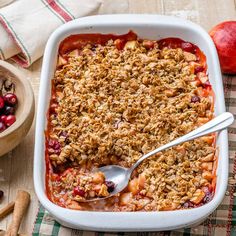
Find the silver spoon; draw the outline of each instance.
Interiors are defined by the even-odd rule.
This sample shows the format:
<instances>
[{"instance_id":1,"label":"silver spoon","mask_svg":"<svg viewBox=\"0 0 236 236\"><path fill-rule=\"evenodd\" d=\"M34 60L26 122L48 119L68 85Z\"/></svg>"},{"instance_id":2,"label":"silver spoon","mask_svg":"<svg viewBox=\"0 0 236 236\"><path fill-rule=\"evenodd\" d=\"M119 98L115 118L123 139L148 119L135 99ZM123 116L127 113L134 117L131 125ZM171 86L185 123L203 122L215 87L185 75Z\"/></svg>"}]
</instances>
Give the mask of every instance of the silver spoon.
<instances>
[{"instance_id":1,"label":"silver spoon","mask_svg":"<svg viewBox=\"0 0 236 236\"><path fill-rule=\"evenodd\" d=\"M90 201L94 201L101 200L111 197L120 192L127 186L131 175L134 170L146 159L164 150L177 145L197 138L220 130L224 129L233 123L234 117L231 113L225 112L193 131L168 143L146 154L139 159L134 165L129 168L126 168L116 165L103 166L97 170L103 172L107 181L112 181L115 185L114 190L106 197L102 198L86 199L86 202Z\"/></svg>"}]
</instances>

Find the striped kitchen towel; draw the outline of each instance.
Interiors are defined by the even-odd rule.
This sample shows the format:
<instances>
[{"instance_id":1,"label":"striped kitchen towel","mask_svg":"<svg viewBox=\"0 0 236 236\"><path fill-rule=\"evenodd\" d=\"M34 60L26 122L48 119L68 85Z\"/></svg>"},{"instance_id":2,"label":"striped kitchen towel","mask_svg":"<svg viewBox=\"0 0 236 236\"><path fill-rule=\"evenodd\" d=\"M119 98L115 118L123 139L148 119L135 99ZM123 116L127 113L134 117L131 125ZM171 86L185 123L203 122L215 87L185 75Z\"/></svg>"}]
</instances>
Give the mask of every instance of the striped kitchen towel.
<instances>
[{"instance_id":1,"label":"striped kitchen towel","mask_svg":"<svg viewBox=\"0 0 236 236\"><path fill-rule=\"evenodd\" d=\"M236 164L236 121L234 124L228 129L229 137L229 161L230 167L228 187L223 201L219 207L200 225L194 227L172 231L158 232L144 232L124 233L120 232L116 233L111 233L95 232L75 230L63 227L53 219L53 217L40 205L33 231L33 236L106 236L114 236L118 235L131 236L236 236ZM227 110L235 115L236 115L236 76L224 76L224 83L226 106Z\"/></svg>"},{"instance_id":2,"label":"striped kitchen towel","mask_svg":"<svg viewBox=\"0 0 236 236\"><path fill-rule=\"evenodd\" d=\"M0 59L4 60L10 58L17 62L20 66L27 67L31 65L31 64L42 56L46 42L52 32L58 27L64 23L77 18L95 13L99 8L101 4L101 0L18 0L20 1L15 1L11 4L0 9Z\"/></svg>"}]
</instances>

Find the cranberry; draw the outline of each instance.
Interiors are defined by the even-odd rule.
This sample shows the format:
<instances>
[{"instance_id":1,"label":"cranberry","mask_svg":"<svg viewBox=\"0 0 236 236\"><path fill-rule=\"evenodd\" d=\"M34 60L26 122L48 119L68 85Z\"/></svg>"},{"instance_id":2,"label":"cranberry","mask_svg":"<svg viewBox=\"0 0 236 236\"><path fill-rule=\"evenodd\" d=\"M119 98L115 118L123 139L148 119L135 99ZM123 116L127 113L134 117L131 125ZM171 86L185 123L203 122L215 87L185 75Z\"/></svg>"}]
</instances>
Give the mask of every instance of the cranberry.
<instances>
[{"instance_id":1,"label":"cranberry","mask_svg":"<svg viewBox=\"0 0 236 236\"><path fill-rule=\"evenodd\" d=\"M59 142L57 140L54 144L53 148L56 150L58 150L62 147L61 146Z\"/></svg>"},{"instance_id":2,"label":"cranberry","mask_svg":"<svg viewBox=\"0 0 236 236\"><path fill-rule=\"evenodd\" d=\"M195 48L193 44L187 42L183 42L181 45L182 49L187 52L194 53L195 52Z\"/></svg>"},{"instance_id":3,"label":"cranberry","mask_svg":"<svg viewBox=\"0 0 236 236\"><path fill-rule=\"evenodd\" d=\"M59 135L59 136L64 138L65 143L69 144L67 143L69 143L68 137L68 133L65 131L61 131Z\"/></svg>"},{"instance_id":4,"label":"cranberry","mask_svg":"<svg viewBox=\"0 0 236 236\"><path fill-rule=\"evenodd\" d=\"M68 137L68 133L65 131L61 131L59 135L60 136L67 138Z\"/></svg>"},{"instance_id":5,"label":"cranberry","mask_svg":"<svg viewBox=\"0 0 236 236\"><path fill-rule=\"evenodd\" d=\"M1 115L0 117L0 121L4 123L5 125L5 121L7 116L5 115Z\"/></svg>"},{"instance_id":6,"label":"cranberry","mask_svg":"<svg viewBox=\"0 0 236 236\"><path fill-rule=\"evenodd\" d=\"M5 107L4 111L5 115L13 115L15 112L15 108L10 106L5 106Z\"/></svg>"},{"instance_id":7,"label":"cranberry","mask_svg":"<svg viewBox=\"0 0 236 236\"><path fill-rule=\"evenodd\" d=\"M210 192L211 192L208 187L209 186L204 186L203 188L202 186L202 191L206 194Z\"/></svg>"},{"instance_id":8,"label":"cranberry","mask_svg":"<svg viewBox=\"0 0 236 236\"><path fill-rule=\"evenodd\" d=\"M206 89L208 89L209 88L210 90L211 86L210 81L209 80L205 82L202 86Z\"/></svg>"},{"instance_id":9,"label":"cranberry","mask_svg":"<svg viewBox=\"0 0 236 236\"><path fill-rule=\"evenodd\" d=\"M193 103L200 102L200 97L198 96L192 96L191 99L192 104Z\"/></svg>"},{"instance_id":10,"label":"cranberry","mask_svg":"<svg viewBox=\"0 0 236 236\"><path fill-rule=\"evenodd\" d=\"M54 139L50 139L48 142L49 147L53 149L55 154L59 155L61 151L61 146L59 142L58 141Z\"/></svg>"},{"instance_id":11,"label":"cranberry","mask_svg":"<svg viewBox=\"0 0 236 236\"><path fill-rule=\"evenodd\" d=\"M56 140L51 139L48 141L48 145L52 148L53 148L55 141Z\"/></svg>"},{"instance_id":12,"label":"cranberry","mask_svg":"<svg viewBox=\"0 0 236 236\"><path fill-rule=\"evenodd\" d=\"M74 188L73 193L74 196L78 195L82 197L86 196L85 195L85 191L83 190L78 186Z\"/></svg>"},{"instance_id":13,"label":"cranberry","mask_svg":"<svg viewBox=\"0 0 236 236\"><path fill-rule=\"evenodd\" d=\"M205 196L203 200L204 203L208 203L209 202L213 199L213 195L212 188L211 186L206 186L202 188L203 192L204 190Z\"/></svg>"},{"instance_id":14,"label":"cranberry","mask_svg":"<svg viewBox=\"0 0 236 236\"><path fill-rule=\"evenodd\" d=\"M8 127L12 125L16 120L16 117L13 115L8 115L5 120L6 127L7 125Z\"/></svg>"},{"instance_id":15,"label":"cranberry","mask_svg":"<svg viewBox=\"0 0 236 236\"><path fill-rule=\"evenodd\" d=\"M183 204L183 208L190 208L194 207L194 204L192 202L188 201Z\"/></svg>"},{"instance_id":16,"label":"cranberry","mask_svg":"<svg viewBox=\"0 0 236 236\"><path fill-rule=\"evenodd\" d=\"M106 187L107 185L108 191L109 193L113 192L115 188L115 186L114 182L110 181L105 181Z\"/></svg>"},{"instance_id":17,"label":"cranberry","mask_svg":"<svg viewBox=\"0 0 236 236\"><path fill-rule=\"evenodd\" d=\"M52 103L50 107L50 112L53 114L57 113L56 112L57 107L58 109L58 104L54 103Z\"/></svg>"},{"instance_id":18,"label":"cranberry","mask_svg":"<svg viewBox=\"0 0 236 236\"><path fill-rule=\"evenodd\" d=\"M60 143L56 140L54 139L50 139L48 142L48 144L51 148L56 149L58 149L60 147Z\"/></svg>"},{"instance_id":19,"label":"cranberry","mask_svg":"<svg viewBox=\"0 0 236 236\"><path fill-rule=\"evenodd\" d=\"M60 149L56 149L55 148L54 153L58 155L61 153L61 149L59 148Z\"/></svg>"},{"instance_id":20,"label":"cranberry","mask_svg":"<svg viewBox=\"0 0 236 236\"><path fill-rule=\"evenodd\" d=\"M11 93L7 93L3 98L5 102L9 105L13 106L17 104L17 96L15 94Z\"/></svg>"},{"instance_id":21,"label":"cranberry","mask_svg":"<svg viewBox=\"0 0 236 236\"><path fill-rule=\"evenodd\" d=\"M213 189L212 185L208 185L208 186L204 188L208 188L206 189L210 192L213 192L214 189ZM203 189L203 191L204 191L204 190Z\"/></svg>"},{"instance_id":22,"label":"cranberry","mask_svg":"<svg viewBox=\"0 0 236 236\"><path fill-rule=\"evenodd\" d=\"M213 194L211 193L207 193L209 194L206 194L203 200L204 203L206 203L210 202L213 198Z\"/></svg>"},{"instance_id":23,"label":"cranberry","mask_svg":"<svg viewBox=\"0 0 236 236\"><path fill-rule=\"evenodd\" d=\"M4 108L5 103L3 97L0 97L0 109Z\"/></svg>"},{"instance_id":24,"label":"cranberry","mask_svg":"<svg viewBox=\"0 0 236 236\"><path fill-rule=\"evenodd\" d=\"M4 194L4 193L1 189L0 191L0 200L3 198Z\"/></svg>"},{"instance_id":25,"label":"cranberry","mask_svg":"<svg viewBox=\"0 0 236 236\"><path fill-rule=\"evenodd\" d=\"M0 133L4 131L6 128L5 124L4 123L0 121Z\"/></svg>"},{"instance_id":26,"label":"cranberry","mask_svg":"<svg viewBox=\"0 0 236 236\"><path fill-rule=\"evenodd\" d=\"M196 66L194 69L194 73L196 74L200 72L203 72L204 71L204 67L202 66Z\"/></svg>"}]
</instances>

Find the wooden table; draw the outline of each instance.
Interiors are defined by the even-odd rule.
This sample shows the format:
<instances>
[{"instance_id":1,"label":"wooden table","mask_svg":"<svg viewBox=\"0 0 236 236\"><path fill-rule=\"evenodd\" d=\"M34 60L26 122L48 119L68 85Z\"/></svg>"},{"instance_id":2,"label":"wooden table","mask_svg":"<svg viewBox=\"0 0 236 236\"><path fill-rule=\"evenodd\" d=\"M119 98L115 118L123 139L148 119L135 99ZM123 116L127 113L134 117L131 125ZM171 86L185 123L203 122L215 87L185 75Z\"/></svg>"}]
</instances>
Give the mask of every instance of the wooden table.
<instances>
[{"instance_id":1,"label":"wooden table","mask_svg":"<svg viewBox=\"0 0 236 236\"><path fill-rule=\"evenodd\" d=\"M179 16L180 17L191 20L199 24L208 31L213 26L221 21L230 20L236 20L236 0L104 0L104 3L99 11L99 14L118 13L141 13L162 14ZM14 198L18 189L25 189L31 193L31 204L26 216L22 222L21 231L30 234L32 230L38 207L38 201L34 191L33 180L33 163L34 141L34 124L27 136L18 147L8 154L0 158L0 188L5 192L5 199L1 202L0 207L6 204ZM20 68L31 82L37 102L38 90L40 81L41 59L36 62L27 70ZM11 217L10 216L0 222L0 229L6 229L9 224ZM119 7L115 6L118 4Z\"/></svg>"}]
</instances>

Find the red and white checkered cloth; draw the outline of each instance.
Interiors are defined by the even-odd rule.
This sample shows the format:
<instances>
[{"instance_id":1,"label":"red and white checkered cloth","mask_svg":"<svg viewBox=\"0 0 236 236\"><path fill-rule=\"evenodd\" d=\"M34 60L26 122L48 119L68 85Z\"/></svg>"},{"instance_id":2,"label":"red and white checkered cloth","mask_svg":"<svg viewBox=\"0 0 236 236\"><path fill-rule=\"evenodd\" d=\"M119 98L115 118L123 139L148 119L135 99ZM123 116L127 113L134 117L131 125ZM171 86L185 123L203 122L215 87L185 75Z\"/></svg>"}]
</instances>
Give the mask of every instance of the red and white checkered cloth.
<instances>
[{"instance_id":1,"label":"red and white checkered cloth","mask_svg":"<svg viewBox=\"0 0 236 236\"><path fill-rule=\"evenodd\" d=\"M0 9L0 59L4 60L11 58L20 65L24 67L27 67L42 56L46 42L52 32L58 27L64 23L77 18L95 13L99 8L101 4L101 0L18 0L20 1L15 1L11 4Z\"/></svg>"}]
</instances>

